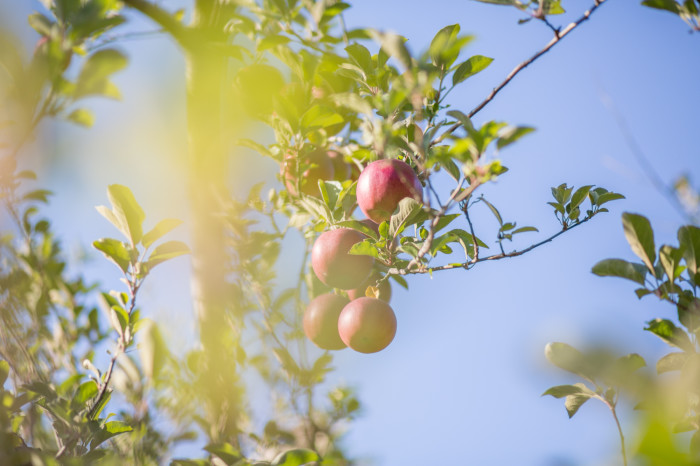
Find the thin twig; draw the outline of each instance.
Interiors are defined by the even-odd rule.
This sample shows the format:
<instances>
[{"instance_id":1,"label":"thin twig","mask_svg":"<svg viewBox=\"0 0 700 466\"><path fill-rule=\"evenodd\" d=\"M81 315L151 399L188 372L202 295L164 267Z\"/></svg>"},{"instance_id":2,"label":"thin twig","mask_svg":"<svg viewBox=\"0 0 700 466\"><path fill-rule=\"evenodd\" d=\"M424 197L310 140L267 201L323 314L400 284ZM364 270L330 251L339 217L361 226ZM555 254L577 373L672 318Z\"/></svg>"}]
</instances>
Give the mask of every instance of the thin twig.
<instances>
[{"instance_id":1,"label":"thin twig","mask_svg":"<svg viewBox=\"0 0 700 466\"><path fill-rule=\"evenodd\" d=\"M518 65L508 74L504 81L499 84L482 102L469 112L468 117L472 118L488 104L492 101L495 97L517 74L546 53L572 31L588 19L595 10L607 0L596 0L595 4L588 10L577 20L571 23L562 30L539 51L531 57ZM449 135L463 125L459 122L453 125L438 138L431 142L431 146L438 144L444 140Z\"/></svg>"},{"instance_id":2,"label":"thin twig","mask_svg":"<svg viewBox=\"0 0 700 466\"><path fill-rule=\"evenodd\" d=\"M549 237L522 250L518 250L508 253L497 254L480 258L478 256L471 260L463 263L451 264L433 267L427 267L411 270L407 268L403 269L391 269L386 273L403 275L410 274L422 274L458 268L468 269L477 263L481 262L498 260L520 256L537 248L547 243L552 241L559 236L590 220L593 217L586 217L578 223L570 226ZM472 233L474 241L476 240Z\"/></svg>"},{"instance_id":3,"label":"thin twig","mask_svg":"<svg viewBox=\"0 0 700 466\"><path fill-rule=\"evenodd\" d=\"M645 175L649 180L654 188L668 201L684 220L694 223L695 219L685 210L676 195L675 191L663 181L656 171L643 151L628 126L625 119L616 107L608 95L603 94L603 102L612 114L625 141L630 151Z\"/></svg>"}]
</instances>

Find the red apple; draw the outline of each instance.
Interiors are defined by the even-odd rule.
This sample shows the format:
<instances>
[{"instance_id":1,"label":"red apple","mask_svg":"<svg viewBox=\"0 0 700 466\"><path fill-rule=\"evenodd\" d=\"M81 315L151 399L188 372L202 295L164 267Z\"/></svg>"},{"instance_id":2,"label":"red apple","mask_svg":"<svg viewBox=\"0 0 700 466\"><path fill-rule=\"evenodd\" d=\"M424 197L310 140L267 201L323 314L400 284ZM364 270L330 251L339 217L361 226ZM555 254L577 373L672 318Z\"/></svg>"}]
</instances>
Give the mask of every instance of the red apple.
<instances>
[{"instance_id":1,"label":"red apple","mask_svg":"<svg viewBox=\"0 0 700 466\"><path fill-rule=\"evenodd\" d=\"M371 286L376 286L376 282L381 278L381 274L378 272L373 272L367 280L359 287L355 289L347 291L348 297L351 301L366 296L366 289ZM386 302L390 302L392 294L391 286L387 278L381 282L378 288L379 294L377 298Z\"/></svg>"},{"instance_id":2,"label":"red apple","mask_svg":"<svg viewBox=\"0 0 700 466\"><path fill-rule=\"evenodd\" d=\"M312 342L322 349L329 350L338 350L346 347L345 343L341 340L338 330L338 318L343 308L349 303L348 299L342 296L330 293L326 293L316 297L309 304L303 316L303 328L306 335Z\"/></svg>"},{"instance_id":3,"label":"red apple","mask_svg":"<svg viewBox=\"0 0 700 466\"><path fill-rule=\"evenodd\" d=\"M299 183L302 194L303 193L320 199L320 192L318 186L318 180L332 180L334 176L334 168L333 163L324 150L316 150L301 158L301 167L297 166L299 160L292 152L287 152L284 157L284 163L282 172L287 190L293 196L297 196L297 176L300 175Z\"/></svg>"},{"instance_id":4,"label":"red apple","mask_svg":"<svg viewBox=\"0 0 700 466\"><path fill-rule=\"evenodd\" d=\"M394 159L383 159L368 164L362 172L358 180L356 190L357 201L360 208L367 217L377 223L388 220L394 212L401 200L408 197L422 202L422 185L412 168L404 162Z\"/></svg>"},{"instance_id":5,"label":"red apple","mask_svg":"<svg viewBox=\"0 0 700 466\"><path fill-rule=\"evenodd\" d=\"M397 325L396 317L392 309L386 302L375 298L363 297L352 301L343 308L338 321L338 328L340 337L345 344L356 351L364 353L372 353L377 352L387 347L395 336Z\"/></svg>"},{"instance_id":6,"label":"red apple","mask_svg":"<svg viewBox=\"0 0 700 466\"><path fill-rule=\"evenodd\" d=\"M312 248L311 257L312 267L319 280L330 287L346 290L357 288L367 279L372 269L374 258L366 255L352 255L347 253L353 245L365 239L365 235L355 230L343 228L323 232L315 242Z\"/></svg>"},{"instance_id":7,"label":"red apple","mask_svg":"<svg viewBox=\"0 0 700 466\"><path fill-rule=\"evenodd\" d=\"M336 151L332 150L327 152L328 157L329 157L333 165L334 169L334 175L333 180L342 182L350 179L351 175L351 166L345 162L343 155Z\"/></svg>"}]
</instances>

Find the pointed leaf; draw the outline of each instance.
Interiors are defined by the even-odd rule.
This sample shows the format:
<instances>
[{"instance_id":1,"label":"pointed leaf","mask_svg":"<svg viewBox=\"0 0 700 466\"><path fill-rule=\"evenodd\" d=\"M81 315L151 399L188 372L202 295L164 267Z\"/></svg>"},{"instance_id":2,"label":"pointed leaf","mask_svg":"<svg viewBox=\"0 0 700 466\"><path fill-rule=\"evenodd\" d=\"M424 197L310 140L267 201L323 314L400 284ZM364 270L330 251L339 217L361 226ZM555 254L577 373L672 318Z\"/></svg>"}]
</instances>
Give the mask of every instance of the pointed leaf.
<instances>
[{"instance_id":1,"label":"pointed leaf","mask_svg":"<svg viewBox=\"0 0 700 466\"><path fill-rule=\"evenodd\" d=\"M182 242L178 241L169 241L156 247L153 251L145 264L148 271L152 270L157 265L171 259L185 254L189 254L190 250L188 246Z\"/></svg>"},{"instance_id":2,"label":"pointed leaf","mask_svg":"<svg viewBox=\"0 0 700 466\"><path fill-rule=\"evenodd\" d=\"M315 451L307 449L293 449L282 453L275 458L272 463L273 466L299 466L322 460L321 457Z\"/></svg>"},{"instance_id":3,"label":"pointed leaf","mask_svg":"<svg viewBox=\"0 0 700 466\"><path fill-rule=\"evenodd\" d=\"M156 241L172 230L177 227L183 223L181 220L173 219L164 219L157 224L154 228L145 234L142 239L142 243L145 248L147 248Z\"/></svg>"},{"instance_id":4,"label":"pointed leaf","mask_svg":"<svg viewBox=\"0 0 700 466\"><path fill-rule=\"evenodd\" d=\"M119 222L120 228L130 242L133 247L140 242L142 235L142 224L145 218L145 214L140 206L136 201L130 189L124 186L115 184L108 187L108 196L113 207L112 211L115 219Z\"/></svg>"},{"instance_id":5,"label":"pointed leaf","mask_svg":"<svg viewBox=\"0 0 700 466\"><path fill-rule=\"evenodd\" d=\"M654 264L656 257L653 230L648 219L640 215L629 213L624 213L622 217L625 236L633 251L644 263L653 275L654 273Z\"/></svg>"},{"instance_id":6,"label":"pointed leaf","mask_svg":"<svg viewBox=\"0 0 700 466\"><path fill-rule=\"evenodd\" d=\"M103 238L93 242L93 246L104 254L109 259L113 262L125 273L127 272L131 259L129 252L123 242L110 238Z\"/></svg>"},{"instance_id":7,"label":"pointed leaf","mask_svg":"<svg viewBox=\"0 0 700 466\"><path fill-rule=\"evenodd\" d=\"M453 85L456 85L462 82L468 78L482 71L488 67L494 59L479 55L474 55L458 66L453 75Z\"/></svg>"},{"instance_id":8,"label":"pointed leaf","mask_svg":"<svg viewBox=\"0 0 700 466\"><path fill-rule=\"evenodd\" d=\"M599 276L611 276L623 278L636 282L644 286L647 271L645 267L640 264L631 263L621 259L606 259L595 264L591 272Z\"/></svg>"}]
</instances>

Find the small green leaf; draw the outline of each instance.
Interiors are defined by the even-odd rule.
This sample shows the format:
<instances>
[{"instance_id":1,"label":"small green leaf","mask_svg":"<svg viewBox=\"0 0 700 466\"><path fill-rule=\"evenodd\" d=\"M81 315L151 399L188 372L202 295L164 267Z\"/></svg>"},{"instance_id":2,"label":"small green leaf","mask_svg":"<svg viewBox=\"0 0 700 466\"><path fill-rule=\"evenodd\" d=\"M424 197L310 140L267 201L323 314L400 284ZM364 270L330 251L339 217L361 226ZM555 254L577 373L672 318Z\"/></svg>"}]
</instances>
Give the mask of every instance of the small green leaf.
<instances>
[{"instance_id":1,"label":"small green leaf","mask_svg":"<svg viewBox=\"0 0 700 466\"><path fill-rule=\"evenodd\" d=\"M156 241L172 230L177 227L183 223L181 220L173 219L164 219L157 224L153 229L143 235L142 243L145 248L149 247Z\"/></svg>"},{"instance_id":2,"label":"small green leaf","mask_svg":"<svg viewBox=\"0 0 700 466\"><path fill-rule=\"evenodd\" d=\"M104 254L107 258L113 262L125 273L126 273L131 262L131 258L129 253L123 242L110 238L103 238L93 242L93 246Z\"/></svg>"},{"instance_id":3,"label":"small green leaf","mask_svg":"<svg viewBox=\"0 0 700 466\"><path fill-rule=\"evenodd\" d=\"M381 46L388 54L396 59L408 70L412 69L412 60L409 52L405 45L406 38L393 33L384 33L376 31L372 31L373 38L379 42Z\"/></svg>"},{"instance_id":4,"label":"small green leaf","mask_svg":"<svg viewBox=\"0 0 700 466\"><path fill-rule=\"evenodd\" d=\"M624 213L622 217L625 236L633 251L644 263L653 275L654 273L654 264L656 257L653 230L648 219L640 215L629 213Z\"/></svg>"},{"instance_id":5,"label":"small green leaf","mask_svg":"<svg viewBox=\"0 0 700 466\"><path fill-rule=\"evenodd\" d=\"M570 204L571 209L577 208L586 198L588 196L589 192L593 186L588 184L587 186L583 186L577 189L572 196Z\"/></svg>"},{"instance_id":6,"label":"small green leaf","mask_svg":"<svg viewBox=\"0 0 700 466\"><path fill-rule=\"evenodd\" d=\"M4 386L4 384L8 377L10 370L10 366L8 362L4 360L0 360L0 388Z\"/></svg>"},{"instance_id":7,"label":"small green leaf","mask_svg":"<svg viewBox=\"0 0 700 466\"><path fill-rule=\"evenodd\" d=\"M681 227L678 231L678 238L680 247L683 251L683 255L687 268L690 273L691 278L700 271L700 228L688 225ZM696 285L700 285L698 282Z\"/></svg>"},{"instance_id":8,"label":"small green leaf","mask_svg":"<svg viewBox=\"0 0 700 466\"><path fill-rule=\"evenodd\" d=\"M524 136L536 130L532 127L520 126L509 126L498 132L497 148L500 149L509 145L515 142Z\"/></svg>"},{"instance_id":9,"label":"small green leaf","mask_svg":"<svg viewBox=\"0 0 700 466\"><path fill-rule=\"evenodd\" d=\"M353 43L346 47L345 49L349 56L365 73L369 75L372 71L374 66L372 60L371 54L367 48L357 43Z\"/></svg>"},{"instance_id":10,"label":"small green leaf","mask_svg":"<svg viewBox=\"0 0 700 466\"><path fill-rule=\"evenodd\" d=\"M228 443L217 443L215 444L210 444L204 447L204 450L216 456L222 460L228 465L236 464L236 462L242 459L241 453L234 447Z\"/></svg>"},{"instance_id":11,"label":"small green leaf","mask_svg":"<svg viewBox=\"0 0 700 466\"><path fill-rule=\"evenodd\" d=\"M694 346L686 332L679 328L670 320L657 318L647 323L648 327L644 329L653 333L670 345L675 346L689 352L694 352L695 350Z\"/></svg>"},{"instance_id":12,"label":"small green leaf","mask_svg":"<svg viewBox=\"0 0 700 466\"><path fill-rule=\"evenodd\" d=\"M668 11L678 15L681 13L680 5L676 2L672 0L646 0L642 2L642 5L652 8Z\"/></svg>"},{"instance_id":13,"label":"small green leaf","mask_svg":"<svg viewBox=\"0 0 700 466\"><path fill-rule=\"evenodd\" d=\"M107 208L102 206L97 207L97 210L123 233L133 248L141 240L142 234L142 223L145 218L145 214L136 201L132 193L127 187L115 184L108 187L108 196L113 207L111 211Z\"/></svg>"},{"instance_id":14,"label":"small green leaf","mask_svg":"<svg viewBox=\"0 0 700 466\"><path fill-rule=\"evenodd\" d=\"M155 248L144 265L145 265L149 272L157 265L173 258L190 253L190 249L187 245L179 241L170 241L160 245Z\"/></svg>"},{"instance_id":15,"label":"small green leaf","mask_svg":"<svg viewBox=\"0 0 700 466\"><path fill-rule=\"evenodd\" d=\"M593 380L588 365L582 353L573 347L565 343L555 342L546 345L545 354L546 358L554 365L564 370L578 375L589 380Z\"/></svg>"},{"instance_id":16,"label":"small green leaf","mask_svg":"<svg viewBox=\"0 0 700 466\"><path fill-rule=\"evenodd\" d=\"M89 400L96 396L98 392L98 387L94 380L90 380L85 382L79 386L73 399L72 402L78 405L83 405Z\"/></svg>"},{"instance_id":17,"label":"small green leaf","mask_svg":"<svg viewBox=\"0 0 700 466\"><path fill-rule=\"evenodd\" d=\"M149 319L143 319L139 329L140 340L138 348L143 369L146 376L151 379L156 379L159 375L169 355L167 346L156 324Z\"/></svg>"},{"instance_id":18,"label":"small green leaf","mask_svg":"<svg viewBox=\"0 0 700 466\"><path fill-rule=\"evenodd\" d=\"M500 213L496 207L484 198L482 196L479 200L485 203L489 208L501 226L502 226L504 222L503 221Z\"/></svg>"},{"instance_id":19,"label":"small green leaf","mask_svg":"<svg viewBox=\"0 0 700 466\"><path fill-rule=\"evenodd\" d=\"M321 461L321 457L315 451L307 449L293 449L282 453L275 458L272 463L273 466L301 466L312 462Z\"/></svg>"},{"instance_id":20,"label":"small green leaf","mask_svg":"<svg viewBox=\"0 0 700 466\"><path fill-rule=\"evenodd\" d=\"M73 96L75 100L90 95L101 95L114 98L119 98L119 93L115 86L108 79L110 75L126 67L128 62L127 57L120 51L113 49L102 49L89 56L82 68L76 82L75 92Z\"/></svg>"},{"instance_id":21,"label":"small green leaf","mask_svg":"<svg viewBox=\"0 0 700 466\"><path fill-rule=\"evenodd\" d=\"M86 109L81 108L73 111L66 117L68 121L72 122L79 125L87 128L91 128L94 124L95 120L95 116L91 111Z\"/></svg>"},{"instance_id":22,"label":"small green leaf","mask_svg":"<svg viewBox=\"0 0 700 466\"><path fill-rule=\"evenodd\" d=\"M599 276L610 276L624 278L638 283L644 285L647 271L645 267L640 264L631 263L621 259L607 259L596 263L592 269L592 273Z\"/></svg>"},{"instance_id":23,"label":"small green leaf","mask_svg":"<svg viewBox=\"0 0 700 466\"><path fill-rule=\"evenodd\" d=\"M666 355L659 359L656 366L657 372L659 374L667 372L681 370L688 358L688 354L683 352L673 352Z\"/></svg>"},{"instance_id":24,"label":"small green leaf","mask_svg":"<svg viewBox=\"0 0 700 466\"><path fill-rule=\"evenodd\" d=\"M576 394L585 394L591 396L595 394L583 384L579 384L569 385L561 385L552 387L545 391L541 396L549 395L556 398L560 398Z\"/></svg>"},{"instance_id":25,"label":"small green leaf","mask_svg":"<svg viewBox=\"0 0 700 466\"><path fill-rule=\"evenodd\" d=\"M592 396L581 394L577 394L575 395L571 395L566 397L565 403L565 407L567 411L569 418L571 418L575 415L582 405L588 401Z\"/></svg>"},{"instance_id":26,"label":"small green leaf","mask_svg":"<svg viewBox=\"0 0 700 466\"><path fill-rule=\"evenodd\" d=\"M377 248L370 239L368 239L361 242L356 243L352 246L348 252L348 254L357 255L367 255L376 258L380 258L379 252Z\"/></svg>"},{"instance_id":27,"label":"small green leaf","mask_svg":"<svg viewBox=\"0 0 700 466\"><path fill-rule=\"evenodd\" d=\"M336 226L353 229L359 231L369 237L375 240L379 240L379 236L376 231L371 228L364 223L360 221L356 220L349 220L336 223Z\"/></svg>"},{"instance_id":28,"label":"small green leaf","mask_svg":"<svg viewBox=\"0 0 700 466\"><path fill-rule=\"evenodd\" d=\"M600 206L608 202L616 200L625 199L625 196L621 194L611 192L607 192L598 196L595 203L596 205Z\"/></svg>"},{"instance_id":29,"label":"small green leaf","mask_svg":"<svg viewBox=\"0 0 700 466\"><path fill-rule=\"evenodd\" d=\"M105 441L116 436L133 430L131 426L121 421L110 421L105 424L103 429L99 430L94 436L90 444L90 450L94 449Z\"/></svg>"},{"instance_id":30,"label":"small green leaf","mask_svg":"<svg viewBox=\"0 0 700 466\"><path fill-rule=\"evenodd\" d=\"M474 55L458 66L453 75L453 85L456 85L462 82L468 78L482 71L488 67L494 59L479 55Z\"/></svg>"}]
</instances>

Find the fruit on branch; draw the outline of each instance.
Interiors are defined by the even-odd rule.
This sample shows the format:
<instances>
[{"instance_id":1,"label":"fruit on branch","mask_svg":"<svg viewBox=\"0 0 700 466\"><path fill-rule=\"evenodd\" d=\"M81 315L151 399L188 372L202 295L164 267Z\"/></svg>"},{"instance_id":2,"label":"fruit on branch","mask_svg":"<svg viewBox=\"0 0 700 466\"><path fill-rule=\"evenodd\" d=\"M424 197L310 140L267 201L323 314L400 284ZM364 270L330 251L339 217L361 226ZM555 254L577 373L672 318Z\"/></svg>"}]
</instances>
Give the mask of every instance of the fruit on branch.
<instances>
[{"instance_id":1,"label":"fruit on branch","mask_svg":"<svg viewBox=\"0 0 700 466\"><path fill-rule=\"evenodd\" d=\"M363 213L370 219L377 223L388 220L394 212L401 200L405 198L413 198L422 203L422 185L412 168L404 162L394 159L383 159L368 164L359 176L356 189L356 195L358 204Z\"/></svg>"},{"instance_id":2,"label":"fruit on branch","mask_svg":"<svg viewBox=\"0 0 700 466\"><path fill-rule=\"evenodd\" d=\"M312 269L321 282L330 287L348 290L359 287L368 277L371 272L374 261L373 257L365 255L354 255L347 253L353 245L364 240L366 236L358 231L346 228L340 228L322 233L317 239L312 248L311 255Z\"/></svg>"},{"instance_id":3,"label":"fruit on branch","mask_svg":"<svg viewBox=\"0 0 700 466\"><path fill-rule=\"evenodd\" d=\"M334 169L334 173L333 180L342 182L350 179L351 175L351 168L350 164L346 163L342 154L334 150L329 150L327 154L331 161L333 165Z\"/></svg>"},{"instance_id":4,"label":"fruit on branch","mask_svg":"<svg viewBox=\"0 0 700 466\"><path fill-rule=\"evenodd\" d=\"M380 351L388 346L395 336L397 325L396 317L391 307L385 302L379 299L367 297L363 297L352 301L343 308L338 321L338 331L343 342L349 347L356 351L363 353L372 353Z\"/></svg>"},{"instance_id":5,"label":"fruit on branch","mask_svg":"<svg viewBox=\"0 0 700 466\"><path fill-rule=\"evenodd\" d=\"M348 299L342 296L331 293L327 293L318 296L310 302L303 316L303 328L306 335L312 342L322 349L329 350L338 350L346 347L345 343L340 339L338 328L338 322L339 316L343 308L349 303Z\"/></svg>"},{"instance_id":6,"label":"fruit on branch","mask_svg":"<svg viewBox=\"0 0 700 466\"><path fill-rule=\"evenodd\" d=\"M332 180L334 176L334 167L332 162L325 150L316 150L300 158L295 156L293 152L287 152L284 157L282 173L286 188L291 195L298 196L297 185L299 185L300 191L305 194L313 197L320 198L320 192L318 186L318 180Z\"/></svg>"},{"instance_id":7,"label":"fruit on branch","mask_svg":"<svg viewBox=\"0 0 700 466\"><path fill-rule=\"evenodd\" d=\"M381 278L381 274L377 270L370 275L370 277L359 287L347 292L349 300L354 300L366 296L367 288L376 286L376 282ZM377 298L388 303L390 301L392 294L391 285L387 279L381 282L377 288L378 294Z\"/></svg>"}]
</instances>

